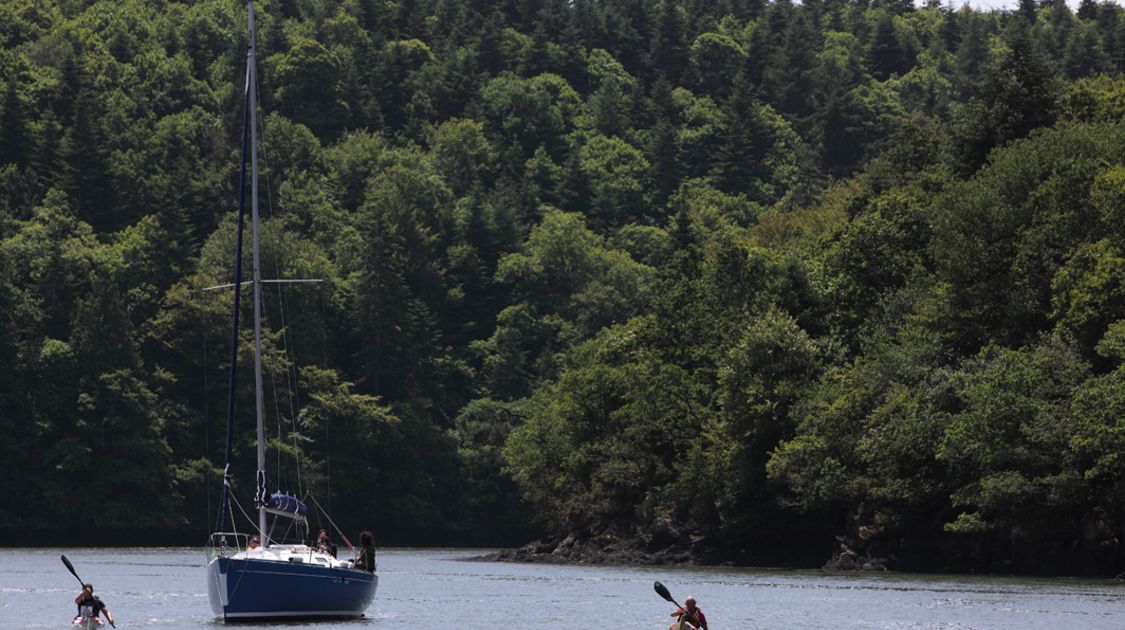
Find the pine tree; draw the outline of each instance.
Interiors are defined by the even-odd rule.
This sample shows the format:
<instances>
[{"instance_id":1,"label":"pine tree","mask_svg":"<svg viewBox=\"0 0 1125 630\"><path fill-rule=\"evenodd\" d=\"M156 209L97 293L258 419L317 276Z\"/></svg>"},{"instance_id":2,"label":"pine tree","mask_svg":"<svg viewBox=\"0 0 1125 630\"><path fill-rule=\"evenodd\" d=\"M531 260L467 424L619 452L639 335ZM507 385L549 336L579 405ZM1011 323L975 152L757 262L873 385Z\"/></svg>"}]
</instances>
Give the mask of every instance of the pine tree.
<instances>
[{"instance_id":1,"label":"pine tree","mask_svg":"<svg viewBox=\"0 0 1125 630\"><path fill-rule=\"evenodd\" d=\"M677 0L664 0L660 6L660 11L652 43L651 54L653 68L656 72L665 76L674 85L678 85L682 74L687 64L687 46L685 40L684 26Z\"/></svg>"},{"instance_id":2,"label":"pine tree","mask_svg":"<svg viewBox=\"0 0 1125 630\"><path fill-rule=\"evenodd\" d=\"M751 35L750 45L747 51L747 70L751 73L747 76L752 86L759 86L758 91L760 99L776 107L780 105L782 96L790 80L784 57L785 37L793 18L794 8L790 0L779 0L769 6L764 15L757 23Z\"/></svg>"},{"instance_id":3,"label":"pine tree","mask_svg":"<svg viewBox=\"0 0 1125 630\"><path fill-rule=\"evenodd\" d=\"M32 142L28 127L28 118L25 107L18 92L15 78L10 78L7 82L2 103L0 103L0 165L11 164L21 167L28 165L32 159Z\"/></svg>"},{"instance_id":4,"label":"pine tree","mask_svg":"<svg viewBox=\"0 0 1125 630\"><path fill-rule=\"evenodd\" d=\"M797 137L792 130L770 106L759 101L745 79L740 78L722 109L724 135L712 170L719 189L730 195L745 194L752 201L768 205L777 201L776 176L796 161Z\"/></svg>"},{"instance_id":5,"label":"pine tree","mask_svg":"<svg viewBox=\"0 0 1125 630\"><path fill-rule=\"evenodd\" d=\"M388 3L378 0L359 0L356 5L357 9L357 17L361 25L371 36L372 41L377 45L381 45L390 35L388 28L392 18L391 10Z\"/></svg>"},{"instance_id":6,"label":"pine tree","mask_svg":"<svg viewBox=\"0 0 1125 630\"><path fill-rule=\"evenodd\" d=\"M561 8L562 15L557 19L560 23L560 33L559 43L563 51L563 55L561 73L564 79L581 94L587 93L589 86L589 80L585 54L585 45L580 18L580 12L585 3L578 1L573 8Z\"/></svg>"},{"instance_id":7,"label":"pine tree","mask_svg":"<svg viewBox=\"0 0 1125 630\"><path fill-rule=\"evenodd\" d=\"M1096 18L1098 13L1098 2L1095 0L1081 0L1077 13L1077 17L1082 20L1092 20Z\"/></svg>"},{"instance_id":8,"label":"pine tree","mask_svg":"<svg viewBox=\"0 0 1125 630\"><path fill-rule=\"evenodd\" d=\"M110 232L120 228L115 219L116 196L108 155L103 137L97 124L98 104L92 90L83 88L76 99L72 124L68 127L60 144L60 159L65 166L60 173L57 185L67 193L79 217L99 231Z\"/></svg>"},{"instance_id":9,"label":"pine tree","mask_svg":"<svg viewBox=\"0 0 1125 630\"><path fill-rule=\"evenodd\" d=\"M357 287L357 304L360 308L359 322L364 343L354 346L366 374L367 391L396 401L405 397L407 389L404 360L402 349L406 340L401 333L406 329L409 316L406 312L408 303L412 300L407 283L405 244L394 223L381 212L371 211L364 224L366 237L362 280Z\"/></svg>"},{"instance_id":10,"label":"pine tree","mask_svg":"<svg viewBox=\"0 0 1125 630\"><path fill-rule=\"evenodd\" d=\"M621 82L614 77L608 77L594 93L589 97L589 106L594 118L597 129L605 135L610 136L615 135L625 137L626 133L633 128L633 114L630 104L629 96L622 87Z\"/></svg>"},{"instance_id":11,"label":"pine tree","mask_svg":"<svg viewBox=\"0 0 1125 630\"><path fill-rule=\"evenodd\" d=\"M418 24L420 9L417 5L417 0L398 0L397 4L398 8L393 20L394 26L394 36L398 39L402 39L417 38L422 36L422 32L418 28Z\"/></svg>"},{"instance_id":12,"label":"pine tree","mask_svg":"<svg viewBox=\"0 0 1125 630\"><path fill-rule=\"evenodd\" d=\"M587 214L591 208L590 202L592 195L589 179L582 167L579 155L580 151L580 146L572 146L565 164L563 181L557 194L560 200L561 207L567 211Z\"/></svg>"},{"instance_id":13,"label":"pine tree","mask_svg":"<svg viewBox=\"0 0 1125 630\"><path fill-rule=\"evenodd\" d=\"M477 37L473 46L475 50L479 66L487 75L495 75L506 69L508 61L505 57L502 45L504 25L504 18L499 10L493 9L484 18L483 24L477 33Z\"/></svg>"},{"instance_id":14,"label":"pine tree","mask_svg":"<svg viewBox=\"0 0 1125 630\"><path fill-rule=\"evenodd\" d=\"M647 11L647 3L640 0L625 0L621 2L603 3L602 15L605 38L599 40L600 47L606 48L614 57L620 61L631 74L641 74L647 72L648 66L645 60L648 56L645 44L652 39L652 30Z\"/></svg>"},{"instance_id":15,"label":"pine tree","mask_svg":"<svg viewBox=\"0 0 1125 630\"><path fill-rule=\"evenodd\" d=\"M816 62L816 52L818 35L808 16L810 9L803 6L799 9L795 9L785 34L785 43L780 53L791 80L784 86L780 95L778 110L799 120L812 116L814 106L811 98L814 90L813 81L813 69Z\"/></svg>"},{"instance_id":16,"label":"pine tree","mask_svg":"<svg viewBox=\"0 0 1125 630\"><path fill-rule=\"evenodd\" d=\"M942 8L941 11L942 20L939 29L939 34L945 50L952 52L957 50L961 40L961 29L958 20L958 13L951 8Z\"/></svg>"},{"instance_id":17,"label":"pine tree","mask_svg":"<svg viewBox=\"0 0 1125 630\"><path fill-rule=\"evenodd\" d=\"M650 185L652 205L658 208L664 205L678 186L681 178L676 141L678 127L676 119L676 112L672 99L672 86L666 79L661 78L654 85L651 92L651 108L654 112L654 122L650 129L649 139L646 148L646 156L650 165L651 181Z\"/></svg>"},{"instance_id":18,"label":"pine tree","mask_svg":"<svg viewBox=\"0 0 1125 630\"><path fill-rule=\"evenodd\" d=\"M1105 72L1109 66L1109 61L1102 48L1095 31L1091 26L1084 24L1079 24L1071 32L1063 59L1063 66L1069 79L1074 80L1101 72Z\"/></svg>"},{"instance_id":19,"label":"pine tree","mask_svg":"<svg viewBox=\"0 0 1125 630\"><path fill-rule=\"evenodd\" d=\"M537 22L534 27L531 46L527 48L520 66L520 75L527 77L532 77L541 74L554 71L551 62L548 45L548 37L546 27L542 22Z\"/></svg>"},{"instance_id":20,"label":"pine tree","mask_svg":"<svg viewBox=\"0 0 1125 630\"><path fill-rule=\"evenodd\" d=\"M885 81L894 75L903 75L909 68L910 62L899 40L892 14L886 11L881 11L877 19L875 28L867 54L867 64L873 76L877 79Z\"/></svg>"},{"instance_id":21,"label":"pine tree","mask_svg":"<svg viewBox=\"0 0 1125 630\"><path fill-rule=\"evenodd\" d=\"M959 13L964 13L962 39L956 54L956 68L955 85L963 96L967 98L970 94L974 83L978 80L988 59L989 49L989 32L981 14L963 8Z\"/></svg>"},{"instance_id":22,"label":"pine tree","mask_svg":"<svg viewBox=\"0 0 1125 630\"><path fill-rule=\"evenodd\" d=\"M1057 88L1056 79L1049 64L1035 45L1028 27L1020 23L1008 33L1009 47L986 73L982 81L975 87L974 96L960 111L954 122L953 143L956 169L963 175L969 175L983 164L990 150L1009 141L1024 137L1034 129L1052 124L1057 116L1056 92Z\"/></svg>"},{"instance_id":23,"label":"pine tree","mask_svg":"<svg viewBox=\"0 0 1125 630\"><path fill-rule=\"evenodd\" d=\"M35 149L34 159L32 163L40 183L45 188L50 187L57 179L65 167L60 157L61 144L64 134L63 126L56 117L53 111L48 110L42 115L40 139Z\"/></svg>"},{"instance_id":24,"label":"pine tree","mask_svg":"<svg viewBox=\"0 0 1125 630\"><path fill-rule=\"evenodd\" d=\"M1065 50L1071 34L1076 24L1074 16L1065 0L1048 0L1044 3L1043 8L1050 8L1048 15L1049 28L1043 30L1046 47L1044 51L1051 59L1057 59L1061 57Z\"/></svg>"}]
</instances>

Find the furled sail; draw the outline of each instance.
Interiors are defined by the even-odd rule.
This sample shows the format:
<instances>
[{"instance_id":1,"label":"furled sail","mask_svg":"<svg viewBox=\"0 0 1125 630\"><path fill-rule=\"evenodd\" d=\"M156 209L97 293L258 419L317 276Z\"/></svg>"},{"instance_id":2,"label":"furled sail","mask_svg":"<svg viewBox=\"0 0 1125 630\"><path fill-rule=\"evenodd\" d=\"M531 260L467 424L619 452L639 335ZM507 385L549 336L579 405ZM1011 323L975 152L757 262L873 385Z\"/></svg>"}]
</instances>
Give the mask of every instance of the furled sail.
<instances>
[{"instance_id":1,"label":"furled sail","mask_svg":"<svg viewBox=\"0 0 1125 630\"><path fill-rule=\"evenodd\" d=\"M304 502L291 495L280 493L273 493L269 498L265 506L265 510L270 513L285 516L300 521L305 521L307 514L307 507Z\"/></svg>"}]
</instances>

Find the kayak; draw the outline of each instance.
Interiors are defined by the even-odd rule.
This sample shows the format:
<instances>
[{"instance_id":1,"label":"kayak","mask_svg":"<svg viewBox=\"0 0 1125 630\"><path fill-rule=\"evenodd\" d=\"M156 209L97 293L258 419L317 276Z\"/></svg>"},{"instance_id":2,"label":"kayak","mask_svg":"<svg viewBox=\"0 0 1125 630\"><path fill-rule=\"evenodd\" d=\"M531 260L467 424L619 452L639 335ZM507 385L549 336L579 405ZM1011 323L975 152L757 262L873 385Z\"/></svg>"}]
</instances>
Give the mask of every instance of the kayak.
<instances>
[{"instance_id":1,"label":"kayak","mask_svg":"<svg viewBox=\"0 0 1125 630\"><path fill-rule=\"evenodd\" d=\"M79 615L73 618L73 625L77 628L81 628L84 630L89 630L101 627L104 623L100 616L92 617Z\"/></svg>"},{"instance_id":2,"label":"kayak","mask_svg":"<svg viewBox=\"0 0 1125 630\"><path fill-rule=\"evenodd\" d=\"M680 615L677 620L672 626L673 630L694 630L695 626L691 625L688 621L686 615Z\"/></svg>"}]
</instances>

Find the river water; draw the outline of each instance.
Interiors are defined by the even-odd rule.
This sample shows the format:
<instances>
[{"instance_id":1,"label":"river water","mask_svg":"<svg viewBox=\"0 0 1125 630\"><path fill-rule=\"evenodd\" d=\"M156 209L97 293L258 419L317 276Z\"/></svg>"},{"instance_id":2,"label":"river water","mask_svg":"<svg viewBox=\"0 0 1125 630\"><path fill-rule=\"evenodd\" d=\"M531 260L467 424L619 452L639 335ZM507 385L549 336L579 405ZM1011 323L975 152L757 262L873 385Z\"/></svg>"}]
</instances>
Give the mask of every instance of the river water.
<instances>
[{"instance_id":1,"label":"river water","mask_svg":"<svg viewBox=\"0 0 1125 630\"><path fill-rule=\"evenodd\" d=\"M483 552L475 550L397 549L379 553L379 589L365 619L345 622L275 624L268 626L358 630L417 629L626 629L665 630L672 607L653 592L654 579L663 582L678 601L694 594L714 630L781 629L988 629L1037 630L1125 628L1125 585L1112 581L1046 580L901 574L833 574L813 571L707 568L553 566L465 561ZM59 560L65 553L83 579L92 583L114 615L118 628L215 629L222 625L212 618L205 588L203 549L138 548L130 549L0 549L0 628L68 628L79 584Z\"/></svg>"}]
</instances>

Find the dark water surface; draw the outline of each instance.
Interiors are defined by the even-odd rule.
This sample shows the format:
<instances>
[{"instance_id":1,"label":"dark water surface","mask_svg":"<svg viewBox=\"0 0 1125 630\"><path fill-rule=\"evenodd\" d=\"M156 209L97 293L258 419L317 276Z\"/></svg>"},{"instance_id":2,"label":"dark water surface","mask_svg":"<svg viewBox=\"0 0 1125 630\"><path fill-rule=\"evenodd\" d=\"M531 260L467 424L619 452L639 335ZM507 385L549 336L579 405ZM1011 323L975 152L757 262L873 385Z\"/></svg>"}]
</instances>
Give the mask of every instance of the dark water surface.
<instances>
[{"instance_id":1,"label":"dark water surface","mask_svg":"<svg viewBox=\"0 0 1125 630\"><path fill-rule=\"evenodd\" d=\"M1125 585L1110 581L1048 580L884 574L864 575L715 568L577 567L460 561L481 554L478 550L404 549L381 552L379 591L365 619L346 622L236 626L371 629L626 629L665 630L672 607L653 593L652 581L661 580L679 601L693 593L707 614L713 630L752 629L982 629L1039 630L1125 628ZM118 628L205 629L222 627L212 617L205 590L205 555L202 549L136 548L128 549L0 549L0 628L68 628L79 584L58 558L65 553L83 579L90 582L114 613Z\"/></svg>"}]
</instances>

